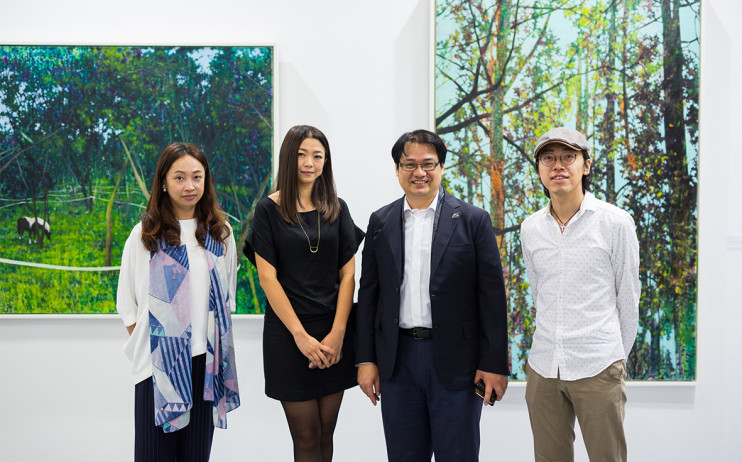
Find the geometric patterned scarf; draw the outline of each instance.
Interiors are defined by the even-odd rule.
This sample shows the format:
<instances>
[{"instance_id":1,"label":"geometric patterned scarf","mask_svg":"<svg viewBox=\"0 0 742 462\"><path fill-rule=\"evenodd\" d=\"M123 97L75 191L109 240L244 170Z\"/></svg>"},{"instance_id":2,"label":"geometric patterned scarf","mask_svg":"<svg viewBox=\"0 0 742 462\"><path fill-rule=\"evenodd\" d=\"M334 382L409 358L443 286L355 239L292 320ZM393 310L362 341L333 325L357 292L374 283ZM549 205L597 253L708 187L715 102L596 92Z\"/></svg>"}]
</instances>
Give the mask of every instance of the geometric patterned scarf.
<instances>
[{"instance_id":1,"label":"geometric patterned scarf","mask_svg":"<svg viewBox=\"0 0 742 462\"><path fill-rule=\"evenodd\" d=\"M151 253L149 268L149 309L150 341L153 369L155 425L161 426L166 433L176 431L188 425L193 404L192 385L190 277L186 245L170 246L160 239L158 251ZM226 428L226 414L240 405L231 325L229 292L225 272L217 269L224 264L224 245L211 237L207 232L204 245L210 280L209 299L209 311L207 319L207 344L205 382L203 400L213 402L213 418L215 427Z\"/></svg>"}]
</instances>

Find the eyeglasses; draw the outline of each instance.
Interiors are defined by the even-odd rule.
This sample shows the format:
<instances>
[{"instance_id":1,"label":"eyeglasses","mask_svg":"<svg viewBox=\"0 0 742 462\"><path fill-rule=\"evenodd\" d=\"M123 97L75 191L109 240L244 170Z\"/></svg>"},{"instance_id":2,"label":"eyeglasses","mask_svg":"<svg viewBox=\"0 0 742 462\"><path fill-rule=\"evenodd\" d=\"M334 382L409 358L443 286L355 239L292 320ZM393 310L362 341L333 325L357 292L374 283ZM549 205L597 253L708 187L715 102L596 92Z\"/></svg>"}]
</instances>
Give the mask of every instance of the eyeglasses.
<instances>
[{"instance_id":1,"label":"eyeglasses","mask_svg":"<svg viewBox=\"0 0 742 462\"><path fill-rule=\"evenodd\" d=\"M429 161L431 162L425 162L420 164L412 162L400 163L398 165L403 171L412 172L417 170L418 166L422 168L425 171L433 171L441 162L435 162Z\"/></svg>"},{"instance_id":2,"label":"eyeglasses","mask_svg":"<svg viewBox=\"0 0 742 462\"><path fill-rule=\"evenodd\" d=\"M540 163L547 167L552 167L556 162L558 158L563 166L567 166L573 164L580 153L565 153L557 157L555 154L548 154L540 155L538 159Z\"/></svg>"}]
</instances>

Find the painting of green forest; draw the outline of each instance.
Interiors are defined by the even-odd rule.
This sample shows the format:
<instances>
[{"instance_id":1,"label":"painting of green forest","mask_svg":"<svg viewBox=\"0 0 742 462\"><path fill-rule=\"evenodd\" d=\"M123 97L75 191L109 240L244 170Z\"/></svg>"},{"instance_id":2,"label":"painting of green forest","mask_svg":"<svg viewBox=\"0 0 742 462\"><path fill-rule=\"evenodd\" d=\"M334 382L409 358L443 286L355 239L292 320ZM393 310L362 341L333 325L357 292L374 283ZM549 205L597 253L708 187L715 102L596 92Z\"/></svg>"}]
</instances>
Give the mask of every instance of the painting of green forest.
<instances>
[{"instance_id":1,"label":"painting of green forest","mask_svg":"<svg viewBox=\"0 0 742 462\"><path fill-rule=\"evenodd\" d=\"M563 125L585 132L591 146L594 176L591 190L597 197L627 210L634 218L640 243L642 288L638 336L628 362L630 379L695 381L696 365L698 102L699 74L700 0L437 0L435 6L435 125L451 150L445 171L446 186L457 195L488 210L498 236L509 302L510 346L513 376L521 380L534 329L533 304L520 248L519 225L529 215L548 204L533 166L533 151L537 138L551 128Z\"/></svg>"},{"instance_id":2,"label":"painting of green forest","mask_svg":"<svg viewBox=\"0 0 742 462\"><path fill-rule=\"evenodd\" d=\"M257 202L270 185L274 139L274 47L261 46L212 47L46 46L0 46L0 313L115 313L115 298L121 254L128 235L146 206L153 174L161 150L173 140L197 143L208 157L219 201L233 227L239 254ZM238 274L237 313L261 313L265 300L253 268L244 257Z\"/></svg>"}]
</instances>

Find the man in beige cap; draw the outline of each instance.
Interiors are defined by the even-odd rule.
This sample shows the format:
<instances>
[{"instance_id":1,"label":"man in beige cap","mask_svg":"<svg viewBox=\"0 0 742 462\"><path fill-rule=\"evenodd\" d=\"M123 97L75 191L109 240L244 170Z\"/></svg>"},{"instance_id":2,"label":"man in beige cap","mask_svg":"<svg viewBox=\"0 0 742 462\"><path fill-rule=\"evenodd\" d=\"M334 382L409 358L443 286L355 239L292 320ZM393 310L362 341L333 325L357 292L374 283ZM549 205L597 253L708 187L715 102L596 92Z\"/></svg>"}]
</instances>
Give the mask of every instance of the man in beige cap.
<instances>
[{"instance_id":1,"label":"man in beige cap","mask_svg":"<svg viewBox=\"0 0 742 462\"><path fill-rule=\"evenodd\" d=\"M637 333L640 284L638 276L639 250L633 219L627 212L596 198L590 193L591 167L590 151L585 135L573 129L559 126L539 138L535 150L535 166L549 202L547 206L527 218L521 225L521 243L536 315L536 328L526 368L527 380L526 397L533 434L535 461L573 461L574 423L577 416L590 460L605 462L627 460L627 450L623 427L625 400L626 360L631 350Z\"/></svg>"}]
</instances>

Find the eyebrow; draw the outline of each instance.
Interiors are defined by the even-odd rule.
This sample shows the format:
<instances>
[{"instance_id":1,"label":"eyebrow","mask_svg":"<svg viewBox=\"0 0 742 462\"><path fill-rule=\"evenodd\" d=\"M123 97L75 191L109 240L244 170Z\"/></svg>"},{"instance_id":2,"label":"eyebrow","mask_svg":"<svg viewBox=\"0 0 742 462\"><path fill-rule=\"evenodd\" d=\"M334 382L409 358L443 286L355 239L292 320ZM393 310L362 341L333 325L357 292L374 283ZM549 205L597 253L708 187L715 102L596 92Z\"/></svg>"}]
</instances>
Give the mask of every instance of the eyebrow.
<instances>
[{"instance_id":1,"label":"eyebrow","mask_svg":"<svg viewBox=\"0 0 742 462\"><path fill-rule=\"evenodd\" d=\"M180 173L184 174L188 172L180 170L179 170L175 171L172 172L174 173ZM203 172L202 170L198 169L197 170L193 170L192 173L199 173Z\"/></svg>"},{"instance_id":2,"label":"eyebrow","mask_svg":"<svg viewBox=\"0 0 742 462\"><path fill-rule=\"evenodd\" d=\"M437 161L436 156L432 155L433 154L428 154L423 158L421 162L431 161L435 162ZM407 154L403 152L401 156L400 157L400 163L402 160L402 156L406 157L411 162L413 162Z\"/></svg>"}]
</instances>

